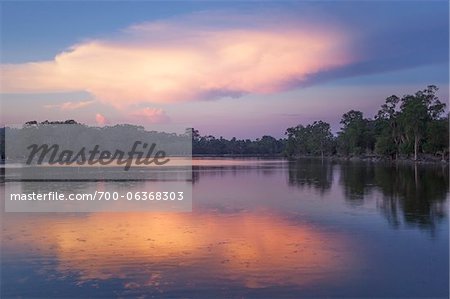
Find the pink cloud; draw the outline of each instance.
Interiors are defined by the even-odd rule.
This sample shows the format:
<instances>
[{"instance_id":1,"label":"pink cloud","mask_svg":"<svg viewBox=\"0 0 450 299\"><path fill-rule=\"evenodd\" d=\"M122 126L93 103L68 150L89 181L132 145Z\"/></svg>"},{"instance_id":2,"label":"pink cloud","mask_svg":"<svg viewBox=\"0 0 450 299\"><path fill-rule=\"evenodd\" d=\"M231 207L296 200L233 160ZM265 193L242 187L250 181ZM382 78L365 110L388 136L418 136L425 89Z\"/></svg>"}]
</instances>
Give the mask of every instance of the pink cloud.
<instances>
[{"instance_id":1,"label":"pink cloud","mask_svg":"<svg viewBox=\"0 0 450 299\"><path fill-rule=\"evenodd\" d=\"M105 117L102 114L98 113L97 113L95 117L95 120L98 125L103 126L105 125L107 121Z\"/></svg>"},{"instance_id":2,"label":"pink cloud","mask_svg":"<svg viewBox=\"0 0 450 299\"><path fill-rule=\"evenodd\" d=\"M352 62L356 58L348 51L349 33L335 25L324 26L286 22L270 25L268 19L240 21L239 26L229 27L209 27L195 22L195 15L187 22L173 21L139 24L125 29L118 37L106 39L95 39L77 44L68 50L58 54L53 60L19 64L5 64L1 66L1 84L4 93L23 93L87 91L100 101L122 109L141 103L164 103L233 97L249 93L272 93L291 88L291 82L302 83L312 75L344 66Z\"/></svg>"},{"instance_id":3,"label":"pink cloud","mask_svg":"<svg viewBox=\"0 0 450 299\"><path fill-rule=\"evenodd\" d=\"M132 118L136 118L139 120L144 123L153 123L151 124L160 123L166 123L170 121L170 119L165 112L161 109L153 108L148 108L148 107L134 112L130 115Z\"/></svg>"}]
</instances>

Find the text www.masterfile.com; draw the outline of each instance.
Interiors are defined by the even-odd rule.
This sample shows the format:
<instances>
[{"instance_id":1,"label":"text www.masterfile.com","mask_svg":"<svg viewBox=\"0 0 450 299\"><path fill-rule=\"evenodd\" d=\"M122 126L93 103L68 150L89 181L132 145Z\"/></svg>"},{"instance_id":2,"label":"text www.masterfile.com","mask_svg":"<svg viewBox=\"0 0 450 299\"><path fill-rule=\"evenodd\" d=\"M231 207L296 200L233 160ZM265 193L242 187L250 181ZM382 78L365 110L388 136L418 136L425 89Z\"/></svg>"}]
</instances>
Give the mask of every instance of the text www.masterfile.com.
<instances>
[{"instance_id":1,"label":"text www.masterfile.com","mask_svg":"<svg viewBox=\"0 0 450 299\"><path fill-rule=\"evenodd\" d=\"M73 193L67 194L59 192L52 192L40 193L35 192L29 193L10 193L10 201L110 201L110 200L114 201L122 199L130 200L137 200L175 201L184 200L184 191L149 191L129 192L123 193L119 192L97 191L90 193Z\"/></svg>"}]
</instances>

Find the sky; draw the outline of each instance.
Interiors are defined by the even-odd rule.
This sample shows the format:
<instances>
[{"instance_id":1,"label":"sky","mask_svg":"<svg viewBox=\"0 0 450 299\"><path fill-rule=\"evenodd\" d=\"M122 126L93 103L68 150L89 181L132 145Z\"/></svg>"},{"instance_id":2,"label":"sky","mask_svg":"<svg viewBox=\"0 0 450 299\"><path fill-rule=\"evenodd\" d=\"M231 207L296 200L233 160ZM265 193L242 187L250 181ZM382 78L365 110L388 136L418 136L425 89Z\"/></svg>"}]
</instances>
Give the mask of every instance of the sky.
<instances>
[{"instance_id":1,"label":"sky","mask_svg":"<svg viewBox=\"0 0 450 299\"><path fill-rule=\"evenodd\" d=\"M1 40L0 73L2 124L19 124L29 120L56 120L73 119L87 124L110 125L128 123L150 126L158 124L177 124L198 129L201 134L252 139L266 135L282 137L286 128L319 120L330 122L335 133L338 129L341 115L351 109L359 110L371 118L388 96L410 94L431 84L438 85L441 101L449 103L449 6L448 1L231 1L178 2L136 1L123 2L113 1L89 2L1 1Z\"/></svg>"}]
</instances>

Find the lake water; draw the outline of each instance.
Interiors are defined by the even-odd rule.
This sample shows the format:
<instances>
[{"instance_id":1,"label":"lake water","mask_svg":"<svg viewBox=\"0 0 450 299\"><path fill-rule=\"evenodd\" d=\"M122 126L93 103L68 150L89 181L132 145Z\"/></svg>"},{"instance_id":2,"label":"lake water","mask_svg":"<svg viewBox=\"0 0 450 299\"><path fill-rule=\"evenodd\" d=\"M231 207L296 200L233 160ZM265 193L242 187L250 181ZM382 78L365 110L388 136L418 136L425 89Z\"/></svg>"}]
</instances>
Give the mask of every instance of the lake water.
<instances>
[{"instance_id":1,"label":"lake water","mask_svg":"<svg viewBox=\"0 0 450 299\"><path fill-rule=\"evenodd\" d=\"M449 297L449 232L448 213L449 191L449 169L445 166L398 166L364 163L331 163L313 159L294 162L267 160L230 160L197 160L193 169L193 212L177 213L162 212L119 213L2 213L1 297L83 298L106 297L235 298L368 297ZM75 185L81 191L94 188L106 190L118 182L86 182ZM128 191L144 191L150 182L120 182Z\"/></svg>"}]
</instances>

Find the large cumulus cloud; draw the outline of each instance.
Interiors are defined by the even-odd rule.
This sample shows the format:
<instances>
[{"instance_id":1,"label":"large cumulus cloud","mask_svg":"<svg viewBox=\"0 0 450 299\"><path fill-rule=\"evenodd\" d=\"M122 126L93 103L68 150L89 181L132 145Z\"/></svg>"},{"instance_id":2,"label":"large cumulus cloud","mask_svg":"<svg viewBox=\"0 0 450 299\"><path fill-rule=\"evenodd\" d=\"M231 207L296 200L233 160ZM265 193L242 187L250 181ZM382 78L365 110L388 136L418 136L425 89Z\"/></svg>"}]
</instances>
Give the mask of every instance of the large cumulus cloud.
<instances>
[{"instance_id":1,"label":"large cumulus cloud","mask_svg":"<svg viewBox=\"0 0 450 299\"><path fill-rule=\"evenodd\" d=\"M117 35L106 38L86 40L55 56L54 60L15 64L5 64L1 66L2 76L1 82L3 93L25 93L87 91L96 99L119 108L144 103L164 103L233 97L251 93L270 93L292 88L324 72L328 72L353 63L357 60L357 56L349 50L350 36L344 29L334 25L324 25L286 20L282 24L261 18L254 19L242 18L236 23L237 16L229 22L234 26L227 26L225 17L219 26L211 26L211 20L197 21L194 16L184 21L169 21L137 24L125 29Z\"/></svg>"}]
</instances>

